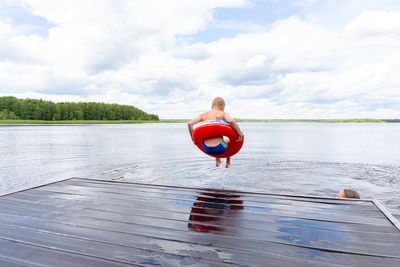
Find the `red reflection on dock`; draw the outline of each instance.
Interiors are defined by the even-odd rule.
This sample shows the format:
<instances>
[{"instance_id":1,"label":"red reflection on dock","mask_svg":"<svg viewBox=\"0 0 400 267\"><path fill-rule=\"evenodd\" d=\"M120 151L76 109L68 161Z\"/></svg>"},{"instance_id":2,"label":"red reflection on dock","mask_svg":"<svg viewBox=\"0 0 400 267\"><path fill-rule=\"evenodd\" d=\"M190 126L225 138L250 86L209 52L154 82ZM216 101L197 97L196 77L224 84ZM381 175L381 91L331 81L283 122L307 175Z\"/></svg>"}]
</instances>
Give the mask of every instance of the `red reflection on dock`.
<instances>
[{"instance_id":1,"label":"red reflection on dock","mask_svg":"<svg viewBox=\"0 0 400 267\"><path fill-rule=\"evenodd\" d=\"M190 230L201 232L225 231L224 222L229 216L232 223L232 211L243 210L243 201L239 199L240 197L236 191L224 191L212 189L204 189L210 192L201 192L194 203L190 214L188 226Z\"/></svg>"}]
</instances>

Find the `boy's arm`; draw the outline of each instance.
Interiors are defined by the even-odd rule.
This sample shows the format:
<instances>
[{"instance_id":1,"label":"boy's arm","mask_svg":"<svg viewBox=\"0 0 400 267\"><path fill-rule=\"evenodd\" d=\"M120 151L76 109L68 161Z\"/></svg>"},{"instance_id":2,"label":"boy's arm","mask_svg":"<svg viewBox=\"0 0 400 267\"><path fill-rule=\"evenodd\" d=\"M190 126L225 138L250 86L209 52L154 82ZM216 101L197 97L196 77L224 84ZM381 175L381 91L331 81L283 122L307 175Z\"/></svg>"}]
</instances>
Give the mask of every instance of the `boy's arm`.
<instances>
[{"instance_id":1,"label":"boy's arm","mask_svg":"<svg viewBox=\"0 0 400 267\"><path fill-rule=\"evenodd\" d=\"M193 142L194 142L192 134L193 130L193 126L197 123L202 121L202 114L201 114L197 116L190 121L188 123L188 129Z\"/></svg>"},{"instance_id":2,"label":"boy's arm","mask_svg":"<svg viewBox=\"0 0 400 267\"><path fill-rule=\"evenodd\" d=\"M237 122L227 113L225 113L224 116L224 120L229 122L232 127L236 132L238 135L238 139L235 141L240 142L242 140L243 136L243 134Z\"/></svg>"}]
</instances>

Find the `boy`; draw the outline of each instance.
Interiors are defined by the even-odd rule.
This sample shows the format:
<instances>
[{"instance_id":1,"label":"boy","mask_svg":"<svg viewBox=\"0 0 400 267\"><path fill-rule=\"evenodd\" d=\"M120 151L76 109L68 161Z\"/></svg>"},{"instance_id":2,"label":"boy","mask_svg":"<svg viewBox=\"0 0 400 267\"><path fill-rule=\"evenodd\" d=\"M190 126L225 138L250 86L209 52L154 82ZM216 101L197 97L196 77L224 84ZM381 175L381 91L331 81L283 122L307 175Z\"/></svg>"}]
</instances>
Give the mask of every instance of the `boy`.
<instances>
[{"instance_id":1,"label":"boy","mask_svg":"<svg viewBox=\"0 0 400 267\"><path fill-rule=\"evenodd\" d=\"M228 113L224 112L225 106L225 101L220 97L218 97L213 100L212 105L212 109L205 113L199 115L192 119L188 124L189 132L193 140L192 134L193 126L197 123L202 121L215 120L223 120L228 122L236 132L238 134L238 138L235 142L239 142L243 139L243 134L239 127L237 123ZM230 140L223 138L223 136L218 136L205 139L203 143L203 148L207 154L219 155L223 154L226 150L229 144ZM226 168L230 168L231 160L229 156L226 161ZM221 158L216 158L216 166L218 167L221 162Z\"/></svg>"},{"instance_id":2,"label":"boy","mask_svg":"<svg viewBox=\"0 0 400 267\"><path fill-rule=\"evenodd\" d=\"M343 189L338 193L337 197L340 198L351 198L360 199L360 196L358 192L350 189Z\"/></svg>"}]
</instances>

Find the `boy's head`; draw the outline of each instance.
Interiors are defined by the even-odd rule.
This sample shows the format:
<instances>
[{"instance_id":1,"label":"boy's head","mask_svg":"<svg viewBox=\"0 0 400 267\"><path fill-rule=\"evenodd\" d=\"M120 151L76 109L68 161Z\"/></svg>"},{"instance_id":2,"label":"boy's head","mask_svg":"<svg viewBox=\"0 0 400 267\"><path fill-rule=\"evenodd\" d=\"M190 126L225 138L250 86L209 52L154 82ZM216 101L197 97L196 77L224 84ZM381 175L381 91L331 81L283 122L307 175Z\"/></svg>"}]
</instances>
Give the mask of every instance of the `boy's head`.
<instances>
[{"instance_id":1,"label":"boy's head","mask_svg":"<svg viewBox=\"0 0 400 267\"><path fill-rule=\"evenodd\" d=\"M223 111L225 107L225 103L224 99L220 97L216 97L216 99L215 97L212 103L212 109L217 109Z\"/></svg>"},{"instance_id":2,"label":"boy's head","mask_svg":"<svg viewBox=\"0 0 400 267\"><path fill-rule=\"evenodd\" d=\"M356 191L349 189L343 189L339 192L338 197L339 198L353 198L360 199L360 195Z\"/></svg>"}]
</instances>

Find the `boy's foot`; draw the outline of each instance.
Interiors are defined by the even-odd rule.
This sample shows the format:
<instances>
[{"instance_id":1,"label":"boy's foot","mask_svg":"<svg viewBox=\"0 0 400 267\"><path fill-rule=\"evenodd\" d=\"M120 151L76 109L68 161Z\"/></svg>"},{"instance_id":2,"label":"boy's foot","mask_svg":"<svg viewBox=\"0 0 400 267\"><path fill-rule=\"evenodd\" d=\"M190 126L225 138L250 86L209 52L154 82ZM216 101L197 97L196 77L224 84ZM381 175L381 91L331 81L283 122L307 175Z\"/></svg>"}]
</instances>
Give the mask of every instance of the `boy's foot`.
<instances>
[{"instance_id":1,"label":"boy's foot","mask_svg":"<svg viewBox=\"0 0 400 267\"><path fill-rule=\"evenodd\" d=\"M230 168L229 167L231 163L231 158L229 158L231 157L227 158L226 163L226 168Z\"/></svg>"},{"instance_id":2,"label":"boy's foot","mask_svg":"<svg viewBox=\"0 0 400 267\"><path fill-rule=\"evenodd\" d=\"M221 163L221 159L220 158L216 158L216 167L219 167Z\"/></svg>"}]
</instances>

